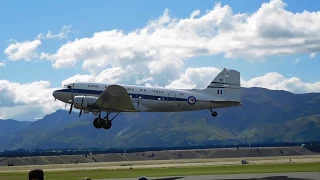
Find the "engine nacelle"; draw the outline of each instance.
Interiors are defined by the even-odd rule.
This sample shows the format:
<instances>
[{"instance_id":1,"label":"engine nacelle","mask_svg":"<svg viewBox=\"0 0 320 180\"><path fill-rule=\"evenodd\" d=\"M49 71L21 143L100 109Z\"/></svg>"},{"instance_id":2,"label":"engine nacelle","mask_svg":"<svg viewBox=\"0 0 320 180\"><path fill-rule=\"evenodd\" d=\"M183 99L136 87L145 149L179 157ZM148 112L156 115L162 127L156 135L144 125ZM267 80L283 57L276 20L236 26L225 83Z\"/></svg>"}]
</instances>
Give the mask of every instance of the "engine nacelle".
<instances>
[{"instance_id":1,"label":"engine nacelle","mask_svg":"<svg viewBox=\"0 0 320 180\"><path fill-rule=\"evenodd\" d=\"M74 108L79 109L86 109L90 107L98 98L99 97L89 96L75 96L73 101L74 107Z\"/></svg>"}]
</instances>

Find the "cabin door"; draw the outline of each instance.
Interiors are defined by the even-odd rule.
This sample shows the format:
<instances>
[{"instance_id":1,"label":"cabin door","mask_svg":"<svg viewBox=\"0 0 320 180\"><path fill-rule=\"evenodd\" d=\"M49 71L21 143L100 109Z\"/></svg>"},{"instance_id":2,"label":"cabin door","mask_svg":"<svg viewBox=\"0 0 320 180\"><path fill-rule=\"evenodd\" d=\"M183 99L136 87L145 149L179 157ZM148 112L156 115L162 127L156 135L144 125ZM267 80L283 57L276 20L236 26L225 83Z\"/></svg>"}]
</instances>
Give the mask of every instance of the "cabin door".
<instances>
[{"instance_id":1,"label":"cabin door","mask_svg":"<svg viewBox=\"0 0 320 180\"><path fill-rule=\"evenodd\" d=\"M176 93L174 92L170 92L168 93L167 104L170 106L176 106Z\"/></svg>"}]
</instances>

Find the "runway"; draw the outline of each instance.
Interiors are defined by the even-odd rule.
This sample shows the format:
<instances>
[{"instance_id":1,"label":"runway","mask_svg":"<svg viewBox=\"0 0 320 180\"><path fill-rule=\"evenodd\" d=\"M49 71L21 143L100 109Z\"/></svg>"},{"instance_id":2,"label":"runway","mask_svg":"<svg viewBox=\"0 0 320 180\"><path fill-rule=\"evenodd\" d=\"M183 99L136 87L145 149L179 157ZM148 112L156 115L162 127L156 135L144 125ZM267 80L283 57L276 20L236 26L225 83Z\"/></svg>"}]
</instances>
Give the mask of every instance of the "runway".
<instances>
[{"instance_id":1,"label":"runway","mask_svg":"<svg viewBox=\"0 0 320 180\"><path fill-rule=\"evenodd\" d=\"M320 180L320 172L295 172L291 173L271 173L251 174L239 174L219 175L212 175L192 176L185 176L165 177L148 177L147 176L148 180ZM135 178L125 178L115 179L118 180L138 180L139 177ZM101 180L111 180L109 179L98 179Z\"/></svg>"}]
</instances>

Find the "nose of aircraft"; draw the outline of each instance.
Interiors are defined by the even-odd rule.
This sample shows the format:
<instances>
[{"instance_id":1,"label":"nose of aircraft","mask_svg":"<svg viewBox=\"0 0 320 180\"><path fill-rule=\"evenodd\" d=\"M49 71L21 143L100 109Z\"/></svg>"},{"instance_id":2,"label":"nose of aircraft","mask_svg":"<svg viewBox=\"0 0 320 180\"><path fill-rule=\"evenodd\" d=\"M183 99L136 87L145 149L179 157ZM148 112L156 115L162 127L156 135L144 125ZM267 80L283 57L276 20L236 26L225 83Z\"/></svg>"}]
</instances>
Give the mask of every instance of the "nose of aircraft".
<instances>
[{"instance_id":1,"label":"nose of aircraft","mask_svg":"<svg viewBox=\"0 0 320 180\"><path fill-rule=\"evenodd\" d=\"M55 91L54 90L52 94L57 100L58 98L57 99L58 94L58 91L56 90Z\"/></svg>"},{"instance_id":2,"label":"nose of aircraft","mask_svg":"<svg viewBox=\"0 0 320 180\"><path fill-rule=\"evenodd\" d=\"M52 95L53 95L55 99L57 99L61 101L65 101L64 96L65 96L64 93L59 90L54 90L56 91L53 91Z\"/></svg>"}]
</instances>

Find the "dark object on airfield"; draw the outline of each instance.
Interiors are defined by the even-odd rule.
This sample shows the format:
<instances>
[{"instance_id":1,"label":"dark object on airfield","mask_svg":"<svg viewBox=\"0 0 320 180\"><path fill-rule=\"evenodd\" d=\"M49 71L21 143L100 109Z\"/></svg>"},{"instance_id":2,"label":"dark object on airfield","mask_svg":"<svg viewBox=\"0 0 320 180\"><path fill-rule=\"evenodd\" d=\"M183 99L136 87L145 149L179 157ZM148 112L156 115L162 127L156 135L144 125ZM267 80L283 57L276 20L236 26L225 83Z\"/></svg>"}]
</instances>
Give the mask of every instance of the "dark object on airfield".
<instances>
[{"instance_id":1,"label":"dark object on airfield","mask_svg":"<svg viewBox=\"0 0 320 180\"><path fill-rule=\"evenodd\" d=\"M91 178L87 177L83 178L81 179L83 180L93 180Z\"/></svg>"},{"instance_id":2,"label":"dark object on airfield","mask_svg":"<svg viewBox=\"0 0 320 180\"><path fill-rule=\"evenodd\" d=\"M39 169L35 169L33 171L32 169L29 173L28 178L30 180L44 180L44 174L43 170Z\"/></svg>"},{"instance_id":3,"label":"dark object on airfield","mask_svg":"<svg viewBox=\"0 0 320 180\"><path fill-rule=\"evenodd\" d=\"M182 177L167 177L169 178L165 178L153 179L156 180L175 180L184 178Z\"/></svg>"},{"instance_id":4,"label":"dark object on airfield","mask_svg":"<svg viewBox=\"0 0 320 180\"><path fill-rule=\"evenodd\" d=\"M149 180L145 177L141 177L139 178L137 179L139 180Z\"/></svg>"},{"instance_id":5,"label":"dark object on airfield","mask_svg":"<svg viewBox=\"0 0 320 180\"><path fill-rule=\"evenodd\" d=\"M250 163L246 160L243 160L242 159L241 164L247 164Z\"/></svg>"},{"instance_id":6,"label":"dark object on airfield","mask_svg":"<svg viewBox=\"0 0 320 180\"><path fill-rule=\"evenodd\" d=\"M13 163L8 163L8 166L13 166Z\"/></svg>"}]
</instances>

